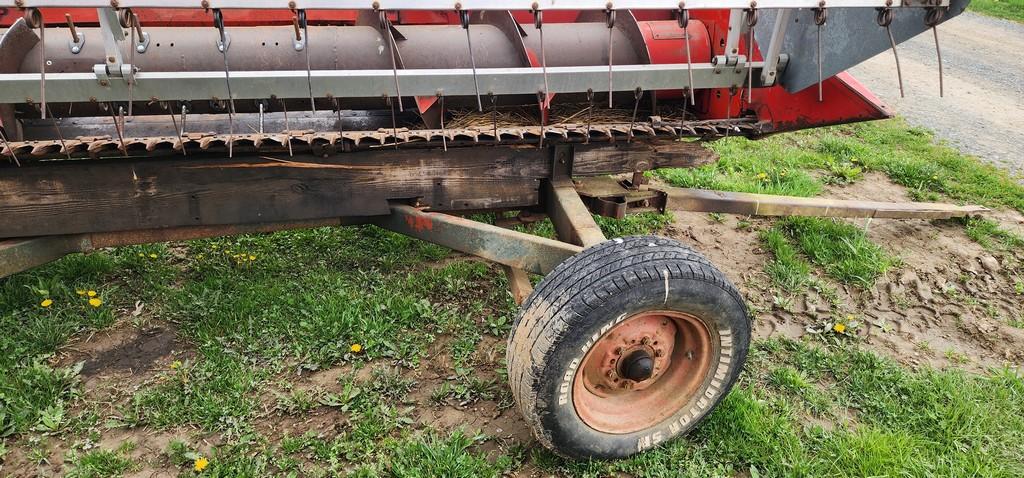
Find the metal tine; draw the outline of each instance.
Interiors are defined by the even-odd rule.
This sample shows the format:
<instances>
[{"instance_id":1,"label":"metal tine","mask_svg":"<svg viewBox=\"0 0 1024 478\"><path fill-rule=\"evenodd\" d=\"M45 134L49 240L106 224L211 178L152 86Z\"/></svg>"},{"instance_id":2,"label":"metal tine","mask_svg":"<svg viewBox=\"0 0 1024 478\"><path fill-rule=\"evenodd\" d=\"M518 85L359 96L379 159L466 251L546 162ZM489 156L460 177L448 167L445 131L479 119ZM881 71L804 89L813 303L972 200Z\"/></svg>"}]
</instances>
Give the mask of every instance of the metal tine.
<instances>
[{"instance_id":1,"label":"metal tine","mask_svg":"<svg viewBox=\"0 0 1024 478\"><path fill-rule=\"evenodd\" d=\"M0 141L2 141L5 147L10 153L12 159L17 167L22 166L16 155L14 150L9 143L5 134L4 134L2 129L0 129Z\"/></svg>"},{"instance_id":2,"label":"metal tine","mask_svg":"<svg viewBox=\"0 0 1024 478\"><path fill-rule=\"evenodd\" d=\"M684 96L684 100L682 103L682 109L680 122L679 126L678 137L681 140L683 137L683 131L686 119L686 106L687 100L693 98L686 98L692 96L692 91L689 87L683 91Z\"/></svg>"},{"instance_id":3,"label":"metal tine","mask_svg":"<svg viewBox=\"0 0 1024 478\"><path fill-rule=\"evenodd\" d=\"M545 104L546 96L543 91L538 91L537 95L540 117L540 134L538 146L539 148L543 147L546 131L546 125Z\"/></svg>"},{"instance_id":4,"label":"metal tine","mask_svg":"<svg viewBox=\"0 0 1024 478\"><path fill-rule=\"evenodd\" d=\"M40 77L40 101L41 105L40 109L41 119L46 119L47 114L45 88L46 79L45 32L45 23L41 11L36 8L30 8L25 11L24 18L27 24L31 28L39 27L39 36L40 40L39 45Z\"/></svg>"},{"instance_id":5,"label":"metal tine","mask_svg":"<svg viewBox=\"0 0 1024 478\"><path fill-rule=\"evenodd\" d=\"M467 42L473 75L474 85L477 103L478 103L478 111L483 112L482 104L477 74L477 70L474 53L472 45L471 36L469 28L470 24L470 15L468 11L461 9L461 4L457 2L456 9L458 12L461 26L466 32L467 38Z\"/></svg>"},{"instance_id":6,"label":"metal tine","mask_svg":"<svg viewBox=\"0 0 1024 478\"><path fill-rule=\"evenodd\" d=\"M402 98L397 70L396 45L395 39L392 31L390 21L387 17L386 12L382 10L378 10L380 26L382 31L387 35L390 53L390 57L393 70L394 81L396 90L396 96L398 99L398 107L400 112L404 112L404 107L402 104ZM397 146L397 137L396 139L396 148Z\"/></svg>"},{"instance_id":7,"label":"metal tine","mask_svg":"<svg viewBox=\"0 0 1024 478\"><path fill-rule=\"evenodd\" d=\"M747 102L750 103L752 99L752 77L754 32L754 28L758 22L758 18L756 6L756 1L752 1L746 15L746 23L748 31L747 47L748 45L747 65L748 75L746 88L747 90Z\"/></svg>"},{"instance_id":8,"label":"metal tine","mask_svg":"<svg viewBox=\"0 0 1024 478\"><path fill-rule=\"evenodd\" d=\"M725 121L728 122L731 118L731 108L733 101L732 101L738 92L738 88L734 85L729 88L729 95L727 104L726 115ZM730 128L729 130L727 127L725 137L729 137Z\"/></svg>"},{"instance_id":9,"label":"metal tine","mask_svg":"<svg viewBox=\"0 0 1024 478\"><path fill-rule=\"evenodd\" d=\"M889 7L879 8L876 20L877 24L885 28L895 60L900 93L901 98L905 97L902 77L900 63L896 47L896 43L891 30L890 26L893 19L894 11Z\"/></svg>"},{"instance_id":10,"label":"metal tine","mask_svg":"<svg viewBox=\"0 0 1024 478\"><path fill-rule=\"evenodd\" d=\"M827 12L825 8L825 0L819 1L819 8L812 9L814 16L814 22L817 27L816 38L817 42L816 51L818 82L817 86L818 98L818 102L823 102L823 89L822 84L823 80L822 67L821 36L822 27L826 24L827 18Z\"/></svg>"},{"instance_id":11,"label":"metal tine","mask_svg":"<svg viewBox=\"0 0 1024 478\"><path fill-rule=\"evenodd\" d=\"M399 148L399 144L397 132L397 122L394 103L390 96L385 95L386 102L390 109L391 113L392 125L394 144L395 149L398 150ZM400 103L400 97L399 100Z\"/></svg>"},{"instance_id":12,"label":"metal tine","mask_svg":"<svg viewBox=\"0 0 1024 478\"><path fill-rule=\"evenodd\" d=\"M629 129L628 134L627 142L631 142L634 135L633 132L633 128L635 124L639 106L641 98L643 97L643 89L638 86L635 90L635 101L633 109L632 117Z\"/></svg>"},{"instance_id":13,"label":"metal tine","mask_svg":"<svg viewBox=\"0 0 1024 478\"><path fill-rule=\"evenodd\" d=\"M539 4L534 1L532 10L534 17L534 25L539 34L539 40L541 51L541 62L544 84L544 90L537 93L540 113L540 125L541 127L538 147L543 147L546 130L546 112L548 108L548 99L550 92L548 80L543 30L543 11L539 9Z\"/></svg>"},{"instance_id":14,"label":"metal tine","mask_svg":"<svg viewBox=\"0 0 1024 478\"><path fill-rule=\"evenodd\" d=\"M183 136L183 130L178 127L177 121L175 117L175 111L170 105L165 103L160 103L164 108L168 110L172 123L180 143L181 143L181 151L183 156L187 156Z\"/></svg>"},{"instance_id":15,"label":"metal tine","mask_svg":"<svg viewBox=\"0 0 1024 478\"><path fill-rule=\"evenodd\" d=\"M305 9L298 9L293 19L295 23L297 40L301 40L305 38L303 49L305 54L305 58L307 69L307 83L311 105L311 109L312 113L316 114L316 106L311 81L310 42L308 32L308 23ZM298 30L301 28L301 36Z\"/></svg>"},{"instance_id":16,"label":"metal tine","mask_svg":"<svg viewBox=\"0 0 1024 478\"><path fill-rule=\"evenodd\" d=\"M616 11L612 8L612 4L610 1L606 8L605 12L607 16L608 40L608 99L609 109L613 109L613 94L614 90L613 85L613 47L614 29L616 18Z\"/></svg>"},{"instance_id":17,"label":"metal tine","mask_svg":"<svg viewBox=\"0 0 1024 478\"><path fill-rule=\"evenodd\" d=\"M344 129L341 109L339 99L332 94L328 93L328 97L331 99L333 108L338 122L339 134L344 135Z\"/></svg>"},{"instance_id":18,"label":"metal tine","mask_svg":"<svg viewBox=\"0 0 1024 478\"><path fill-rule=\"evenodd\" d=\"M592 88L588 88L587 93L587 99L589 104L588 109L587 120L586 133L585 144L590 144L590 136L592 123L592 119L594 106L594 99L595 95Z\"/></svg>"},{"instance_id":19,"label":"metal tine","mask_svg":"<svg viewBox=\"0 0 1024 478\"><path fill-rule=\"evenodd\" d=\"M943 68L942 59L937 30L937 26L944 15L946 7L931 7L926 10L925 24L931 28L933 32L934 39L938 62L939 86L940 97L944 97Z\"/></svg>"},{"instance_id":20,"label":"metal tine","mask_svg":"<svg viewBox=\"0 0 1024 478\"><path fill-rule=\"evenodd\" d=\"M57 133L59 141L65 154L69 160L72 158L65 142L64 136L60 127L56 119L48 105L45 105L46 108L52 123Z\"/></svg>"},{"instance_id":21,"label":"metal tine","mask_svg":"<svg viewBox=\"0 0 1024 478\"><path fill-rule=\"evenodd\" d=\"M141 41L143 36L138 18L129 7L121 11L120 20L123 27L129 29L129 64L131 68L131 75L127 78L128 94L128 105L127 116L133 117L133 108L134 98L133 93L135 81L135 65L134 58L136 50L136 33Z\"/></svg>"},{"instance_id":22,"label":"metal tine","mask_svg":"<svg viewBox=\"0 0 1024 478\"><path fill-rule=\"evenodd\" d=\"M121 147L124 156L128 156L127 152L127 148L124 140L123 133L118 121L118 113L121 112L123 113L123 107L118 106L118 112L114 111L113 104L110 104L109 109Z\"/></svg>"},{"instance_id":23,"label":"metal tine","mask_svg":"<svg viewBox=\"0 0 1024 478\"><path fill-rule=\"evenodd\" d=\"M76 25L75 24L70 13L65 13L65 17L70 33L72 37L72 43L79 43L81 38L77 31Z\"/></svg>"},{"instance_id":24,"label":"metal tine","mask_svg":"<svg viewBox=\"0 0 1024 478\"><path fill-rule=\"evenodd\" d=\"M677 19L679 25L683 30L683 40L685 48L687 63L688 85L684 92L688 90L692 91L694 82L693 78L690 39L687 27L690 19L689 12L685 7L685 2L680 2L680 7ZM695 105L693 94L688 94L691 105Z\"/></svg>"},{"instance_id":25,"label":"metal tine","mask_svg":"<svg viewBox=\"0 0 1024 478\"><path fill-rule=\"evenodd\" d=\"M288 112L286 104L284 99L279 99L282 106L284 118L286 138L288 149L289 157L293 157L293 150L291 142L292 136L288 116ZM276 99L276 97L272 97L272 99Z\"/></svg>"},{"instance_id":26,"label":"metal tine","mask_svg":"<svg viewBox=\"0 0 1024 478\"><path fill-rule=\"evenodd\" d=\"M230 81L230 71L228 62L227 51L229 47L228 38L225 31L223 16L220 9L213 9L214 26L218 29L220 43L217 48L222 52L228 98L229 135L228 142L229 157L233 157L233 115L235 110Z\"/></svg>"},{"instance_id":27,"label":"metal tine","mask_svg":"<svg viewBox=\"0 0 1024 478\"><path fill-rule=\"evenodd\" d=\"M447 144L447 137L445 129L444 121L445 111L445 98L442 92L439 91L437 94L440 104L439 106L440 110L440 124L442 135L442 141L443 149L446 153L448 151Z\"/></svg>"},{"instance_id":28,"label":"metal tine","mask_svg":"<svg viewBox=\"0 0 1024 478\"><path fill-rule=\"evenodd\" d=\"M497 119L497 96L492 92L487 92L490 99L492 114L492 124L494 140L496 147L500 142L500 138L498 134Z\"/></svg>"},{"instance_id":29,"label":"metal tine","mask_svg":"<svg viewBox=\"0 0 1024 478\"><path fill-rule=\"evenodd\" d=\"M546 55L544 43L543 27L543 11L539 9L539 5L535 2L533 5L533 11L535 27L539 34L539 40L541 51L541 62L544 84L544 97L542 103L542 109L546 109L547 105L547 98L550 93L547 70L546 59Z\"/></svg>"},{"instance_id":30,"label":"metal tine","mask_svg":"<svg viewBox=\"0 0 1024 478\"><path fill-rule=\"evenodd\" d=\"M258 134L264 134L264 125L265 105L262 100L257 102L258 110Z\"/></svg>"}]
</instances>

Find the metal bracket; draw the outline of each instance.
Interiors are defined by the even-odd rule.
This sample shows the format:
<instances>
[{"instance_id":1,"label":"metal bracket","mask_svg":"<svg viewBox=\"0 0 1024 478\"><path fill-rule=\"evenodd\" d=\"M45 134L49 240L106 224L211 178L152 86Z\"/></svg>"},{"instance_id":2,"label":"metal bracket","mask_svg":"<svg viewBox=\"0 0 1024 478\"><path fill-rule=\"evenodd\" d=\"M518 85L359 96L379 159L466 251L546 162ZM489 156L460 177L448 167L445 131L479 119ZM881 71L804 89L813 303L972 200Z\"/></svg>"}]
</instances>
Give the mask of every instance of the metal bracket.
<instances>
[{"instance_id":1,"label":"metal bracket","mask_svg":"<svg viewBox=\"0 0 1024 478\"><path fill-rule=\"evenodd\" d=\"M150 36L148 32L142 32L142 38L137 38L136 43L134 47L136 52L141 54L146 52L149 46L150 42Z\"/></svg>"},{"instance_id":2,"label":"metal bracket","mask_svg":"<svg viewBox=\"0 0 1024 478\"><path fill-rule=\"evenodd\" d=\"M77 36L77 40L74 38L68 41L69 49L72 54L79 54L84 47L85 41L85 33L80 32L76 32Z\"/></svg>"},{"instance_id":3,"label":"metal bracket","mask_svg":"<svg viewBox=\"0 0 1024 478\"><path fill-rule=\"evenodd\" d=\"M120 23L117 12L112 8L98 8L97 12L100 26L100 33L103 38L106 63L94 65L93 70L101 86L109 86L111 78L122 78L129 82L134 80L135 69L132 65L124 63L120 45L127 37L126 32Z\"/></svg>"},{"instance_id":4,"label":"metal bracket","mask_svg":"<svg viewBox=\"0 0 1024 478\"><path fill-rule=\"evenodd\" d=\"M231 37L227 32L223 32L224 41L222 42L219 36L217 37L216 42L217 50L222 53L227 51L230 47L231 43Z\"/></svg>"},{"instance_id":5,"label":"metal bracket","mask_svg":"<svg viewBox=\"0 0 1024 478\"><path fill-rule=\"evenodd\" d=\"M771 37L767 50L763 54L765 61L764 67L761 73L761 80L764 86L771 86L776 83L778 76L778 67L780 54L787 28L792 16L793 10L789 9L785 9L780 12L775 20Z\"/></svg>"}]
</instances>

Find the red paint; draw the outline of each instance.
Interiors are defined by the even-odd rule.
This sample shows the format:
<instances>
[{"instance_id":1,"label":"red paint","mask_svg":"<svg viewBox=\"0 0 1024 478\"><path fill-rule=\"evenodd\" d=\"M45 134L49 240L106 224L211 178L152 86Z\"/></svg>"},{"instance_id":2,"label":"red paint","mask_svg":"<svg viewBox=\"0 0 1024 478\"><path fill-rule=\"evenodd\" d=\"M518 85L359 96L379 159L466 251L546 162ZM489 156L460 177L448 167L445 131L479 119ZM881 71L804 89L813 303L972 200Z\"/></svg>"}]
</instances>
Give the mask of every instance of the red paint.
<instances>
[{"instance_id":1,"label":"red paint","mask_svg":"<svg viewBox=\"0 0 1024 478\"><path fill-rule=\"evenodd\" d=\"M710 89L697 92L696 114L703 119L722 119L750 113L771 124L773 132L794 130L826 125L885 118L891 114L879 100L848 74L842 73L823 82L824 102L818 102L816 86L792 95L779 86L754 90L750 104L742 88L730 99L729 89ZM632 11L638 21L653 62L657 64L685 63L682 34L674 19L675 12L667 10L657 11ZM724 9L692 11L689 31L694 62L708 62L712 56L723 54L728 30L729 11ZM143 26L212 26L212 14L201 9L147 9L135 9ZM229 26L291 25L293 13L286 9L225 10L225 22ZM458 15L453 11L409 11L393 12L389 15L397 24L458 24ZM64 13L70 13L77 25L94 27L98 22L95 9L73 8L43 8L42 12L47 25L58 27L65 24ZM354 25L358 12L350 10L310 10L307 14L311 25ZM564 23L577 21L580 11L550 11L545 13L544 20L549 23ZM0 27L8 26L22 16L22 10L0 7ZM534 16L528 11L513 11L514 19L530 28ZM416 98L421 112L436 102L435 97ZM681 90L659 92L659 98L679 98ZM529 51L531 66L539 67L540 63L536 53ZM740 53L747 52L746 35L740 40ZM760 53L755 43L753 59L760 60ZM430 220L426 220L422 227L431 228Z\"/></svg>"},{"instance_id":2,"label":"red paint","mask_svg":"<svg viewBox=\"0 0 1024 478\"><path fill-rule=\"evenodd\" d=\"M418 232L427 231L433 231L433 222L430 217L425 215L426 216L407 216L405 217L408 227L414 231Z\"/></svg>"}]
</instances>

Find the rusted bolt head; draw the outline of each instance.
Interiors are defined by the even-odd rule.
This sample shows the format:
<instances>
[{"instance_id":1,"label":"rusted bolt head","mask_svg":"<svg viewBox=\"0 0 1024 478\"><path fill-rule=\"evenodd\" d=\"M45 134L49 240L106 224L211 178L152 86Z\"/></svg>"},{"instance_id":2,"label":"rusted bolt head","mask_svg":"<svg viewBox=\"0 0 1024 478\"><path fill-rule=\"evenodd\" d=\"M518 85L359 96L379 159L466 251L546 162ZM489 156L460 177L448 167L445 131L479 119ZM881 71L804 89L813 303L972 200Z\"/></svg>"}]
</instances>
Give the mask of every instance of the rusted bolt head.
<instances>
[{"instance_id":1,"label":"rusted bolt head","mask_svg":"<svg viewBox=\"0 0 1024 478\"><path fill-rule=\"evenodd\" d=\"M118 0L111 0L110 3L111 7L113 8L117 8L119 7L119 3Z\"/></svg>"},{"instance_id":2,"label":"rusted bolt head","mask_svg":"<svg viewBox=\"0 0 1024 478\"><path fill-rule=\"evenodd\" d=\"M203 9L207 9L209 8L209 4L208 0L202 0L201 2L201 6Z\"/></svg>"},{"instance_id":3,"label":"rusted bolt head","mask_svg":"<svg viewBox=\"0 0 1024 478\"><path fill-rule=\"evenodd\" d=\"M651 341L650 337L649 337L646 336L641 339L641 344L644 345L648 345Z\"/></svg>"},{"instance_id":4,"label":"rusted bolt head","mask_svg":"<svg viewBox=\"0 0 1024 478\"><path fill-rule=\"evenodd\" d=\"M658 357L663 357L664 355L664 350L662 349L656 349L655 352L655 356Z\"/></svg>"},{"instance_id":5,"label":"rusted bolt head","mask_svg":"<svg viewBox=\"0 0 1024 478\"><path fill-rule=\"evenodd\" d=\"M615 355L621 355L623 351L622 347L616 347L614 351Z\"/></svg>"},{"instance_id":6,"label":"rusted bolt head","mask_svg":"<svg viewBox=\"0 0 1024 478\"><path fill-rule=\"evenodd\" d=\"M99 83L102 86L108 86L108 84L109 84L107 80L100 80Z\"/></svg>"}]
</instances>

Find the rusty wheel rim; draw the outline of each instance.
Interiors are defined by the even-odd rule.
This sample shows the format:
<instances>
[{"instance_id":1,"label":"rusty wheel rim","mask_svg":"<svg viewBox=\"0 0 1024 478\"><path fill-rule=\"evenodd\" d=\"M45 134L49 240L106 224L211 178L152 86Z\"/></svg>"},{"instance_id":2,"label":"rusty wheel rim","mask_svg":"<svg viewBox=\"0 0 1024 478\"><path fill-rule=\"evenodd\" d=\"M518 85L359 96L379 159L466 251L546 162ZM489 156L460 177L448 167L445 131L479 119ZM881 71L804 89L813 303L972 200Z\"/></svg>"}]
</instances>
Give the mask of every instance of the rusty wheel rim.
<instances>
[{"instance_id":1,"label":"rusty wheel rim","mask_svg":"<svg viewBox=\"0 0 1024 478\"><path fill-rule=\"evenodd\" d=\"M640 431L659 424L693 402L706 385L715 349L710 330L699 318L685 313L673 311L646 311L626 318L599 338L585 356L575 375L573 383L573 404L578 415L589 427L605 433L624 434Z\"/></svg>"}]
</instances>

